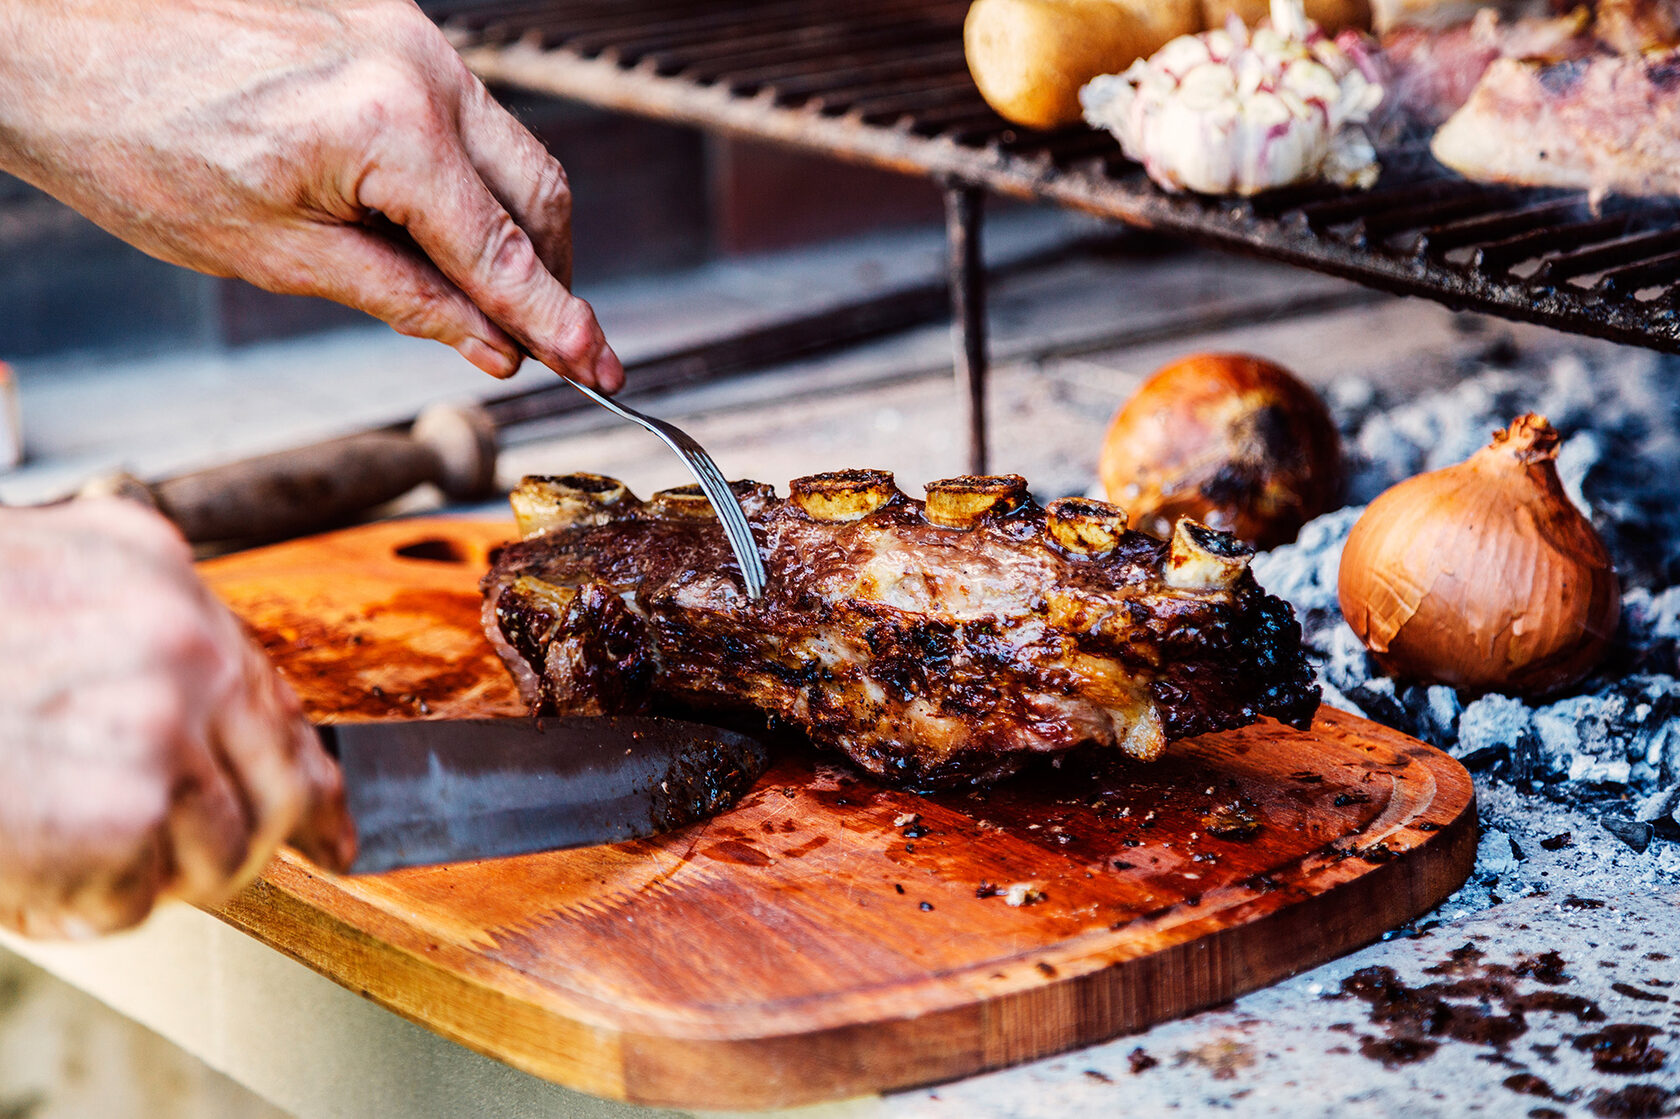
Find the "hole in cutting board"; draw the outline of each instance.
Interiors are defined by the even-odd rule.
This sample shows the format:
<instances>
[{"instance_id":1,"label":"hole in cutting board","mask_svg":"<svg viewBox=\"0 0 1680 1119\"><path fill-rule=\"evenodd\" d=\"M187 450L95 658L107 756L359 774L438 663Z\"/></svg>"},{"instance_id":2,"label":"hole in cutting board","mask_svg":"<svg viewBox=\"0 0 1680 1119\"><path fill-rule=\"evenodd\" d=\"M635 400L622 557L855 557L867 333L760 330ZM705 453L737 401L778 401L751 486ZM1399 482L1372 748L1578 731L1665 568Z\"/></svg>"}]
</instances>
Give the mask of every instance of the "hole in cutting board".
<instances>
[{"instance_id":1,"label":"hole in cutting board","mask_svg":"<svg viewBox=\"0 0 1680 1119\"><path fill-rule=\"evenodd\" d=\"M445 539L432 537L418 540L393 549L396 555L404 558L431 562L461 564L467 562L468 557L457 544Z\"/></svg>"}]
</instances>

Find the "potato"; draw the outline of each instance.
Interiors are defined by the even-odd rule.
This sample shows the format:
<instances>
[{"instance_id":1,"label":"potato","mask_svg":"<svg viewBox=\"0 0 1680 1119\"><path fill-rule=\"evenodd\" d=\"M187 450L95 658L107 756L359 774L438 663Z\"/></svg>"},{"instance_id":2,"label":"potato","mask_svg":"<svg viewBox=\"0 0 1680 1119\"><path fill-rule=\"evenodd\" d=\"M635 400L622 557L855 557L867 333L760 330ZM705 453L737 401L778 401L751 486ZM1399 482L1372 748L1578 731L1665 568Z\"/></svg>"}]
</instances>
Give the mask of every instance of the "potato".
<instances>
[{"instance_id":1,"label":"potato","mask_svg":"<svg viewBox=\"0 0 1680 1119\"><path fill-rule=\"evenodd\" d=\"M1308 18L1319 24L1326 33L1333 36L1345 28L1369 31L1372 25L1372 0L1305 0L1305 8ZM1250 28L1270 14L1269 0L1203 0L1204 23L1207 28L1223 27L1229 14L1235 13Z\"/></svg>"},{"instance_id":2,"label":"potato","mask_svg":"<svg viewBox=\"0 0 1680 1119\"><path fill-rule=\"evenodd\" d=\"M970 71L985 100L1001 115L1018 124L1045 130L1074 122L1082 117L1077 92L1093 76L1122 71L1139 57L1147 57L1171 39L1202 29L1202 0L975 0L968 13L964 30L965 51Z\"/></svg>"}]
</instances>

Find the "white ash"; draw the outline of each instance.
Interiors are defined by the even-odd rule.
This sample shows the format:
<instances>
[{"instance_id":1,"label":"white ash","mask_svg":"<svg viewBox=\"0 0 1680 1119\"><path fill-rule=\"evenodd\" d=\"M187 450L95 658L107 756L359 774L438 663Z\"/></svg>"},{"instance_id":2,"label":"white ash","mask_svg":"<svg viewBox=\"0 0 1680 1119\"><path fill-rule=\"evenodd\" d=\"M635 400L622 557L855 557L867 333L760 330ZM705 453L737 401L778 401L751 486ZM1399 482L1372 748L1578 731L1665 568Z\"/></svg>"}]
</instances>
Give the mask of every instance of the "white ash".
<instances>
[{"instance_id":1,"label":"white ash","mask_svg":"<svg viewBox=\"0 0 1680 1119\"><path fill-rule=\"evenodd\" d=\"M1449 390L1394 400L1363 382L1342 383L1328 395L1347 447L1350 505L1307 524L1296 543L1257 557L1253 567L1262 584L1296 606L1329 703L1405 731L1451 752L1476 773L1485 806L1494 787L1510 791L1529 807L1549 801L1602 822L1591 841L1635 850L1656 878L1680 882L1680 782L1680 481L1680 359L1608 348L1603 356L1566 355L1479 365ZM1593 676L1561 694L1533 704L1504 694L1460 695L1450 688L1397 682L1383 674L1342 619L1336 597L1337 570L1347 534L1371 497L1408 476L1459 462L1487 443L1492 432L1528 410L1546 415L1564 436L1558 467L1572 498L1588 513L1609 545L1623 584L1622 622L1611 653ZM1491 826L1471 889L1507 876Z\"/></svg>"}]
</instances>

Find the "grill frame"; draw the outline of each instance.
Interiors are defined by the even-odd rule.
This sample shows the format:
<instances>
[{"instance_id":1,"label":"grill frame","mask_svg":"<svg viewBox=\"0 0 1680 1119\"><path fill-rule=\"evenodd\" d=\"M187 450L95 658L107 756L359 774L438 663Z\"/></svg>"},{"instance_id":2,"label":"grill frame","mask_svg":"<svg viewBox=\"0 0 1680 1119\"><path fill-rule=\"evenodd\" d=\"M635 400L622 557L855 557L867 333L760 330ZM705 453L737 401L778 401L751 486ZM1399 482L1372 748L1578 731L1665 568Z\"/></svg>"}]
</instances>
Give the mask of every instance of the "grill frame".
<instances>
[{"instance_id":1,"label":"grill frame","mask_svg":"<svg viewBox=\"0 0 1680 1119\"><path fill-rule=\"evenodd\" d=\"M1384 154L1384 177L1368 195L1321 187L1277 192L1248 201L1169 194L1155 187L1109 138L1082 126L1047 134L1016 128L985 107L960 58L963 0L855 0L841 12L812 0L726 0L708 5L704 15L668 0L447 0L426 5L483 78L631 113L721 131L1032 201L1047 202L1215 247L1297 264L1391 292L1672 353L1680 351L1680 263L1660 258L1680 245L1661 231L1680 223L1673 201L1620 201L1597 217L1581 192L1515 189L1469 183L1434 164L1420 145ZM1546 263L1547 249L1553 254L1596 251L1608 276L1587 285ZM1526 211L1548 206L1572 221L1523 225ZM1615 243L1628 233L1656 233L1664 252L1640 253L1646 242ZM1651 267L1660 273L1645 287L1633 287ZM1503 234L1477 236L1473 222Z\"/></svg>"},{"instance_id":2,"label":"grill frame","mask_svg":"<svg viewBox=\"0 0 1680 1119\"><path fill-rule=\"evenodd\" d=\"M709 0L702 15L680 0L420 0L484 81L933 179L944 188L957 403L968 438L967 471L987 471L985 278L979 249L985 192L1059 206L1210 247L1289 263L1392 293L1668 353L1680 353L1680 198L1592 200L1583 192L1470 183L1433 161L1424 136L1382 146L1382 177L1368 193L1311 183L1240 200L1167 193L1154 185L1111 136L1080 125L1046 133L1011 126L984 103L962 59L962 21L970 0L851 0L838 11L825 0Z\"/></svg>"}]
</instances>

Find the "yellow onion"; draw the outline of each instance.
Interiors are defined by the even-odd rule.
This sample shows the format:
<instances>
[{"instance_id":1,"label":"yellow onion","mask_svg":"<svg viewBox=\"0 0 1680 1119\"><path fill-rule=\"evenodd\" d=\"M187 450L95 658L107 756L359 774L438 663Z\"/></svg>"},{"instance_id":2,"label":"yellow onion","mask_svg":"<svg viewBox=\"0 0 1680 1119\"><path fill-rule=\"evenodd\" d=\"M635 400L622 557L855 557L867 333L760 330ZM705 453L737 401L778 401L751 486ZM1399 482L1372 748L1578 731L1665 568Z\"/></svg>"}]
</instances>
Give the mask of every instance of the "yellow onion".
<instances>
[{"instance_id":1,"label":"yellow onion","mask_svg":"<svg viewBox=\"0 0 1680 1119\"><path fill-rule=\"evenodd\" d=\"M1619 584L1602 538L1566 495L1554 465L1559 435L1544 417L1522 415L1463 463L1408 479L1380 494L1355 524L1342 555L1337 589L1343 615L1386 672L1400 677L1470 689L1541 696L1580 680L1600 661L1616 629L1620 608Z\"/></svg>"},{"instance_id":2,"label":"yellow onion","mask_svg":"<svg viewBox=\"0 0 1680 1119\"><path fill-rule=\"evenodd\" d=\"M1335 507L1342 485L1340 441L1330 414L1313 390L1279 365L1238 354L1197 354L1166 365L1151 376L1114 416L1105 438L1098 471L1109 500L1123 507L1134 527L1167 539L1181 516L1196 520L1264 549L1292 541L1305 522Z\"/></svg>"}]
</instances>

